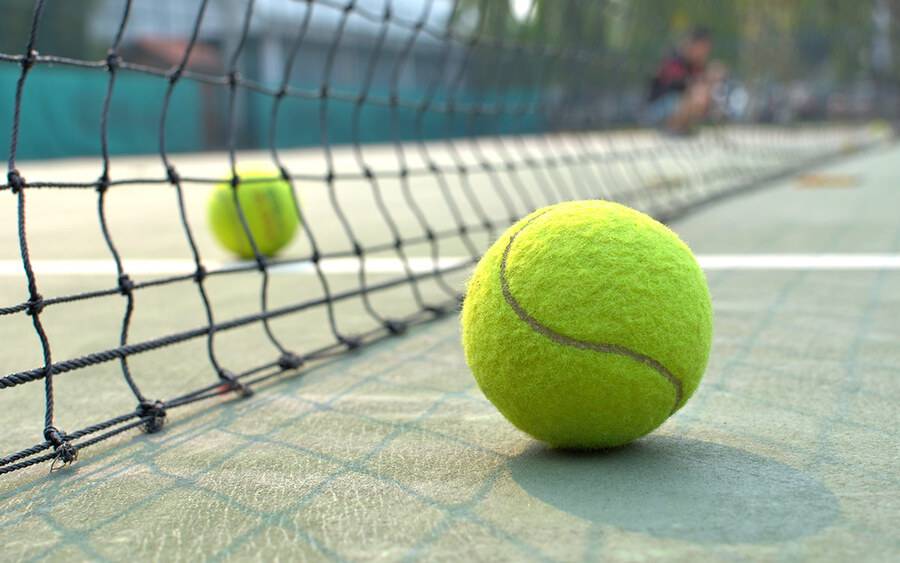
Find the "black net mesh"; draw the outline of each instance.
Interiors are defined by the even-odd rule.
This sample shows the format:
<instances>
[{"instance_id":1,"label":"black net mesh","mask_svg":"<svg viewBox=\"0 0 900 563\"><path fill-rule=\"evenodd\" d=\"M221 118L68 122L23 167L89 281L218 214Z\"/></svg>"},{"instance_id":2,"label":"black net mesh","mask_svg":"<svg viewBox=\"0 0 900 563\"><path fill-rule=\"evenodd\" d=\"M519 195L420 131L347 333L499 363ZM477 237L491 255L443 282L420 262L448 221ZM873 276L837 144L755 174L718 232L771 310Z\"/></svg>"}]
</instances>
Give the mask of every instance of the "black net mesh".
<instances>
[{"instance_id":1,"label":"black net mesh","mask_svg":"<svg viewBox=\"0 0 900 563\"><path fill-rule=\"evenodd\" d=\"M0 49L3 124L9 134L8 173L0 192L16 210L16 228L25 298L0 306L0 320L28 318L42 361L25 367L4 363L0 400L14 388L43 386L43 436L22 435L23 449L0 458L0 474L48 461L58 466L75 460L80 449L130 430L158 431L171 410L193 403L216 404L233 395L249 396L256 384L459 310L465 273L503 228L534 209L567 199L614 199L667 221L707 203L880 140L859 118L896 111L893 78L879 71L868 18L877 6L850 12L832 3L820 20L804 22L793 9L778 2L734 2L422 0L418 2L327 0L148 2L114 1L80 2L12 2ZM265 257L251 237L255 260L233 263L206 260L196 233L206 226L190 213L186 193L228 180L235 198L243 185L268 179L241 176L246 150L292 187L302 241L277 258ZM96 202L96 219L113 272L98 286L73 293L47 295L29 249L29 194L57 190L79 192ZM694 131L671 133L644 126L647 84L665 50L700 22L712 29L723 70L703 122ZM128 189L167 190L189 256L187 271L165 276L133 272L110 223L109 194ZM118 367L107 385L128 392L135 408L111 418L94 412L65 413L55 403L57 381L111 365ZM65 357L55 355L56 341L71 337L47 326L48 312L80 304L119 318L106 347ZM41 178L29 161L59 156L89 158L94 170L90 178ZM150 301L190 320L186 328L136 327L136 314ZM202 342L206 358L190 366L205 381L186 390L172 363L188 360L176 349ZM248 329L261 330L265 344L235 360L221 338ZM184 152L218 154L219 172L201 173L179 163ZM61 79L84 80L79 100L70 100L51 86ZM121 154L157 153L142 169L118 165ZM830 21L854 23L839 41L828 39ZM252 303L252 311L233 314L217 305L223 300ZM305 281L279 284L279 271L306 272ZM860 51L874 51L863 71L849 54ZM142 300L146 293L171 289L163 301ZM56 142L75 126L80 143ZM179 304L200 304L192 317ZM137 355L154 357L135 368ZM816 97L815 84L831 97Z\"/></svg>"}]
</instances>

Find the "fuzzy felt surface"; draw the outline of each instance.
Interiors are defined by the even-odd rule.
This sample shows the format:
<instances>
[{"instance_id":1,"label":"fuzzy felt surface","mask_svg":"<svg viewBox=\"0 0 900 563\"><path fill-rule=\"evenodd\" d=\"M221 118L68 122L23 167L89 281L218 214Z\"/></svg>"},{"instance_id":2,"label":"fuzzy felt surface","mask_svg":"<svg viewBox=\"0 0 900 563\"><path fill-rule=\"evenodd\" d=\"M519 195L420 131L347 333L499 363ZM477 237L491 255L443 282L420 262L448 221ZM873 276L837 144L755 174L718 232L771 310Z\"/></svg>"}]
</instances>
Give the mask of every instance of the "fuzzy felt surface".
<instances>
[{"instance_id":1,"label":"fuzzy felt surface","mask_svg":"<svg viewBox=\"0 0 900 563\"><path fill-rule=\"evenodd\" d=\"M241 183L237 187L239 203L255 242L261 254L271 256L275 254L292 240L299 224L297 214L293 203L290 184L282 180L270 181L257 181L275 176L277 172L254 171L240 174ZM207 210L208 223L213 234L221 245L241 258L250 259L254 257L253 249L242 224L235 204L230 182L225 182L216 186L210 197Z\"/></svg>"},{"instance_id":2,"label":"fuzzy felt surface","mask_svg":"<svg viewBox=\"0 0 900 563\"><path fill-rule=\"evenodd\" d=\"M653 431L688 400L700 381L708 359L712 334L711 304L705 278L689 248L668 228L640 212L607 201L567 202L536 211L509 228L485 254L469 282L461 320L466 359L482 391L513 424L534 437L559 447L595 448L622 445Z\"/></svg>"}]
</instances>

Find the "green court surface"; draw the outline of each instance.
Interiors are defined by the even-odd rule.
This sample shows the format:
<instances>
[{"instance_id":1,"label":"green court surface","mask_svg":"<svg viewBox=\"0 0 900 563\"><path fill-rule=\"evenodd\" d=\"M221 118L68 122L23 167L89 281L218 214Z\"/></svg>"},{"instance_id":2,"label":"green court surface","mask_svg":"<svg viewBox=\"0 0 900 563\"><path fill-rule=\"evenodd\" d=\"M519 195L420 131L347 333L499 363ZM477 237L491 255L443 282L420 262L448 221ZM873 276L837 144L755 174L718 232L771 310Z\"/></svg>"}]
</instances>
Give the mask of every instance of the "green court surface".
<instances>
[{"instance_id":1,"label":"green court surface","mask_svg":"<svg viewBox=\"0 0 900 563\"><path fill-rule=\"evenodd\" d=\"M48 475L46 464L0 476L0 542L3 560L275 560L632 561L643 560L896 561L900 553L900 457L896 429L900 421L900 220L900 148L889 146L849 157L816 171L820 180L788 178L759 190L721 200L671 223L705 263L715 311L715 339L708 373L692 401L655 433L628 446L606 452L570 453L551 450L512 428L481 395L464 362L456 318L447 318L258 386L252 399L223 396L217 408L205 402L173 412L163 432L147 435L133 431L84 450L79 462ZM134 408L113 363L57 378L61 426L77 427L82 415L98 420ZM173 212L157 210L153 202L112 195L122 243L130 257L186 259ZM33 252L52 260L105 258L92 200L54 191L52 197L73 197L66 225L85 230L75 238L60 236L59 224L39 220L43 194L36 192ZM121 301L109 300L114 315L95 305L46 311L46 322L60 359L113 345L121 313ZM162 354L133 357L132 367L149 395L195 388L204 352L203 341ZM202 312L190 287L140 295L133 338L195 326ZM6 391L0 419L2 452L33 443L41 433L43 399L37 384ZM24 316L1 334L10 371L39 362L34 334ZM256 328L220 337L219 350L229 363L250 365L263 341ZM210 290L223 319L250 311L258 304L232 298L244 284L259 284L250 276L246 281L216 282ZM277 320L279 329L312 339L324 324L321 311ZM47 275L40 280L48 296L93 283L90 272L76 275ZM304 273L284 273L272 283L286 291L313 280ZM0 277L5 303L22 296L21 277ZM3 259L15 260L15 239L2 239ZM401 292L383 296L385 308L409 299ZM191 207L201 222L203 193Z\"/></svg>"}]
</instances>

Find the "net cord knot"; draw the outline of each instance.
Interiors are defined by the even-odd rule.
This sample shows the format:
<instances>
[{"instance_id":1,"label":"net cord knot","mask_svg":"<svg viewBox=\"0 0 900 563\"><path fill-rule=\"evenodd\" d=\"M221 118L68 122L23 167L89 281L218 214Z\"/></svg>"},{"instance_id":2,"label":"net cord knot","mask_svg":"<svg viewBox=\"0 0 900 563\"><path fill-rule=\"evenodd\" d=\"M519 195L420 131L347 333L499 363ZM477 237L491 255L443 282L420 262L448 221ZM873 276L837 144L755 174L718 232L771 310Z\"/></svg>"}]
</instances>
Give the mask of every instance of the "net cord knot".
<instances>
[{"instance_id":1,"label":"net cord knot","mask_svg":"<svg viewBox=\"0 0 900 563\"><path fill-rule=\"evenodd\" d=\"M35 316L40 314L43 310L45 305L43 297L40 293L34 293L31 297L27 302L26 315L31 316Z\"/></svg>"},{"instance_id":2,"label":"net cord knot","mask_svg":"<svg viewBox=\"0 0 900 563\"><path fill-rule=\"evenodd\" d=\"M111 72L115 72L120 66L122 61L121 56L117 52L110 50L106 57L106 64L107 70Z\"/></svg>"},{"instance_id":3,"label":"net cord knot","mask_svg":"<svg viewBox=\"0 0 900 563\"><path fill-rule=\"evenodd\" d=\"M54 447L55 456L51 464L50 471L52 472L68 465L77 460L78 455L78 451L68 440L64 432L51 425L46 427L44 431L44 437Z\"/></svg>"},{"instance_id":4,"label":"net cord knot","mask_svg":"<svg viewBox=\"0 0 900 563\"><path fill-rule=\"evenodd\" d=\"M121 295L126 296L131 295L135 286L135 284L128 274L121 274L118 279L118 285L119 291Z\"/></svg>"},{"instance_id":5,"label":"net cord knot","mask_svg":"<svg viewBox=\"0 0 900 563\"><path fill-rule=\"evenodd\" d=\"M304 363L303 359L299 356L290 352L286 352L278 359L278 366L284 371L296 369L302 366Z\"/></svg>"},{"instance_id":6,"label":"net cord knot","mask_svg":"<svg viewBox=\"0 0 900 563\"><path fill-rule=\"evenodd\" d=\"M22 68L26 72L32 68L37 61L39 54L37 50L32 49L22 58L20 63Z\"/></svg>"},{"instance_id":7,"label":"net cord knot","mask_svg":"<svg viewBox=\"0 0 900 563\"><path fill-rule=\"evenodd\" d=\"M167 415L164 402L158 400L154 401L143 400L138 406L136 410L136 415L144 421L143 428L146 433L155 433L161 430L165 423Z\"/></svg>"},{"instance_id":8,"label":"net cord knot","mask_svg":"<svg viewBox=\"0 0 900 563\"><path fill-rule=\"evenodd\" d=\"M17 169L13 168L7 174L7 179L10 189L13 194L18 194L26 186L26 182Z\"/></svg>"}]
</instances>

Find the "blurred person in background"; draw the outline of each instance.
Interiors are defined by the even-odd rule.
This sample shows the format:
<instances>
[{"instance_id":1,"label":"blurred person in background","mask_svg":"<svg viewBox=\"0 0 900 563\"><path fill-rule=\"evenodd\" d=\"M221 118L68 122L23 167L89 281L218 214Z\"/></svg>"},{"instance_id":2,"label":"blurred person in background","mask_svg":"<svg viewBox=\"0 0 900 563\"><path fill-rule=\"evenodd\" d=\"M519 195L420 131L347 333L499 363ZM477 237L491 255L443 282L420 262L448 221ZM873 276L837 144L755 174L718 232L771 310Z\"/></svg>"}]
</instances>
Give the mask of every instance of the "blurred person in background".
<instances>
[{"instance_id":1,"label":"blurred person in background","mask_svg":"<svg viewBox=\"0 0 900 563\"><path fill-rule=\"evenodd\" d=\"M725 71L721 64L715 65L708 64L713 45L712 36L707 28L696 28L679 46L663 59L651 82L644 117L647 124L661 128L670 133L678 135L688 135L694 131L697 124L709 115L713 91L717 82L722 80Z\"/></svg>"}]
</instances>

